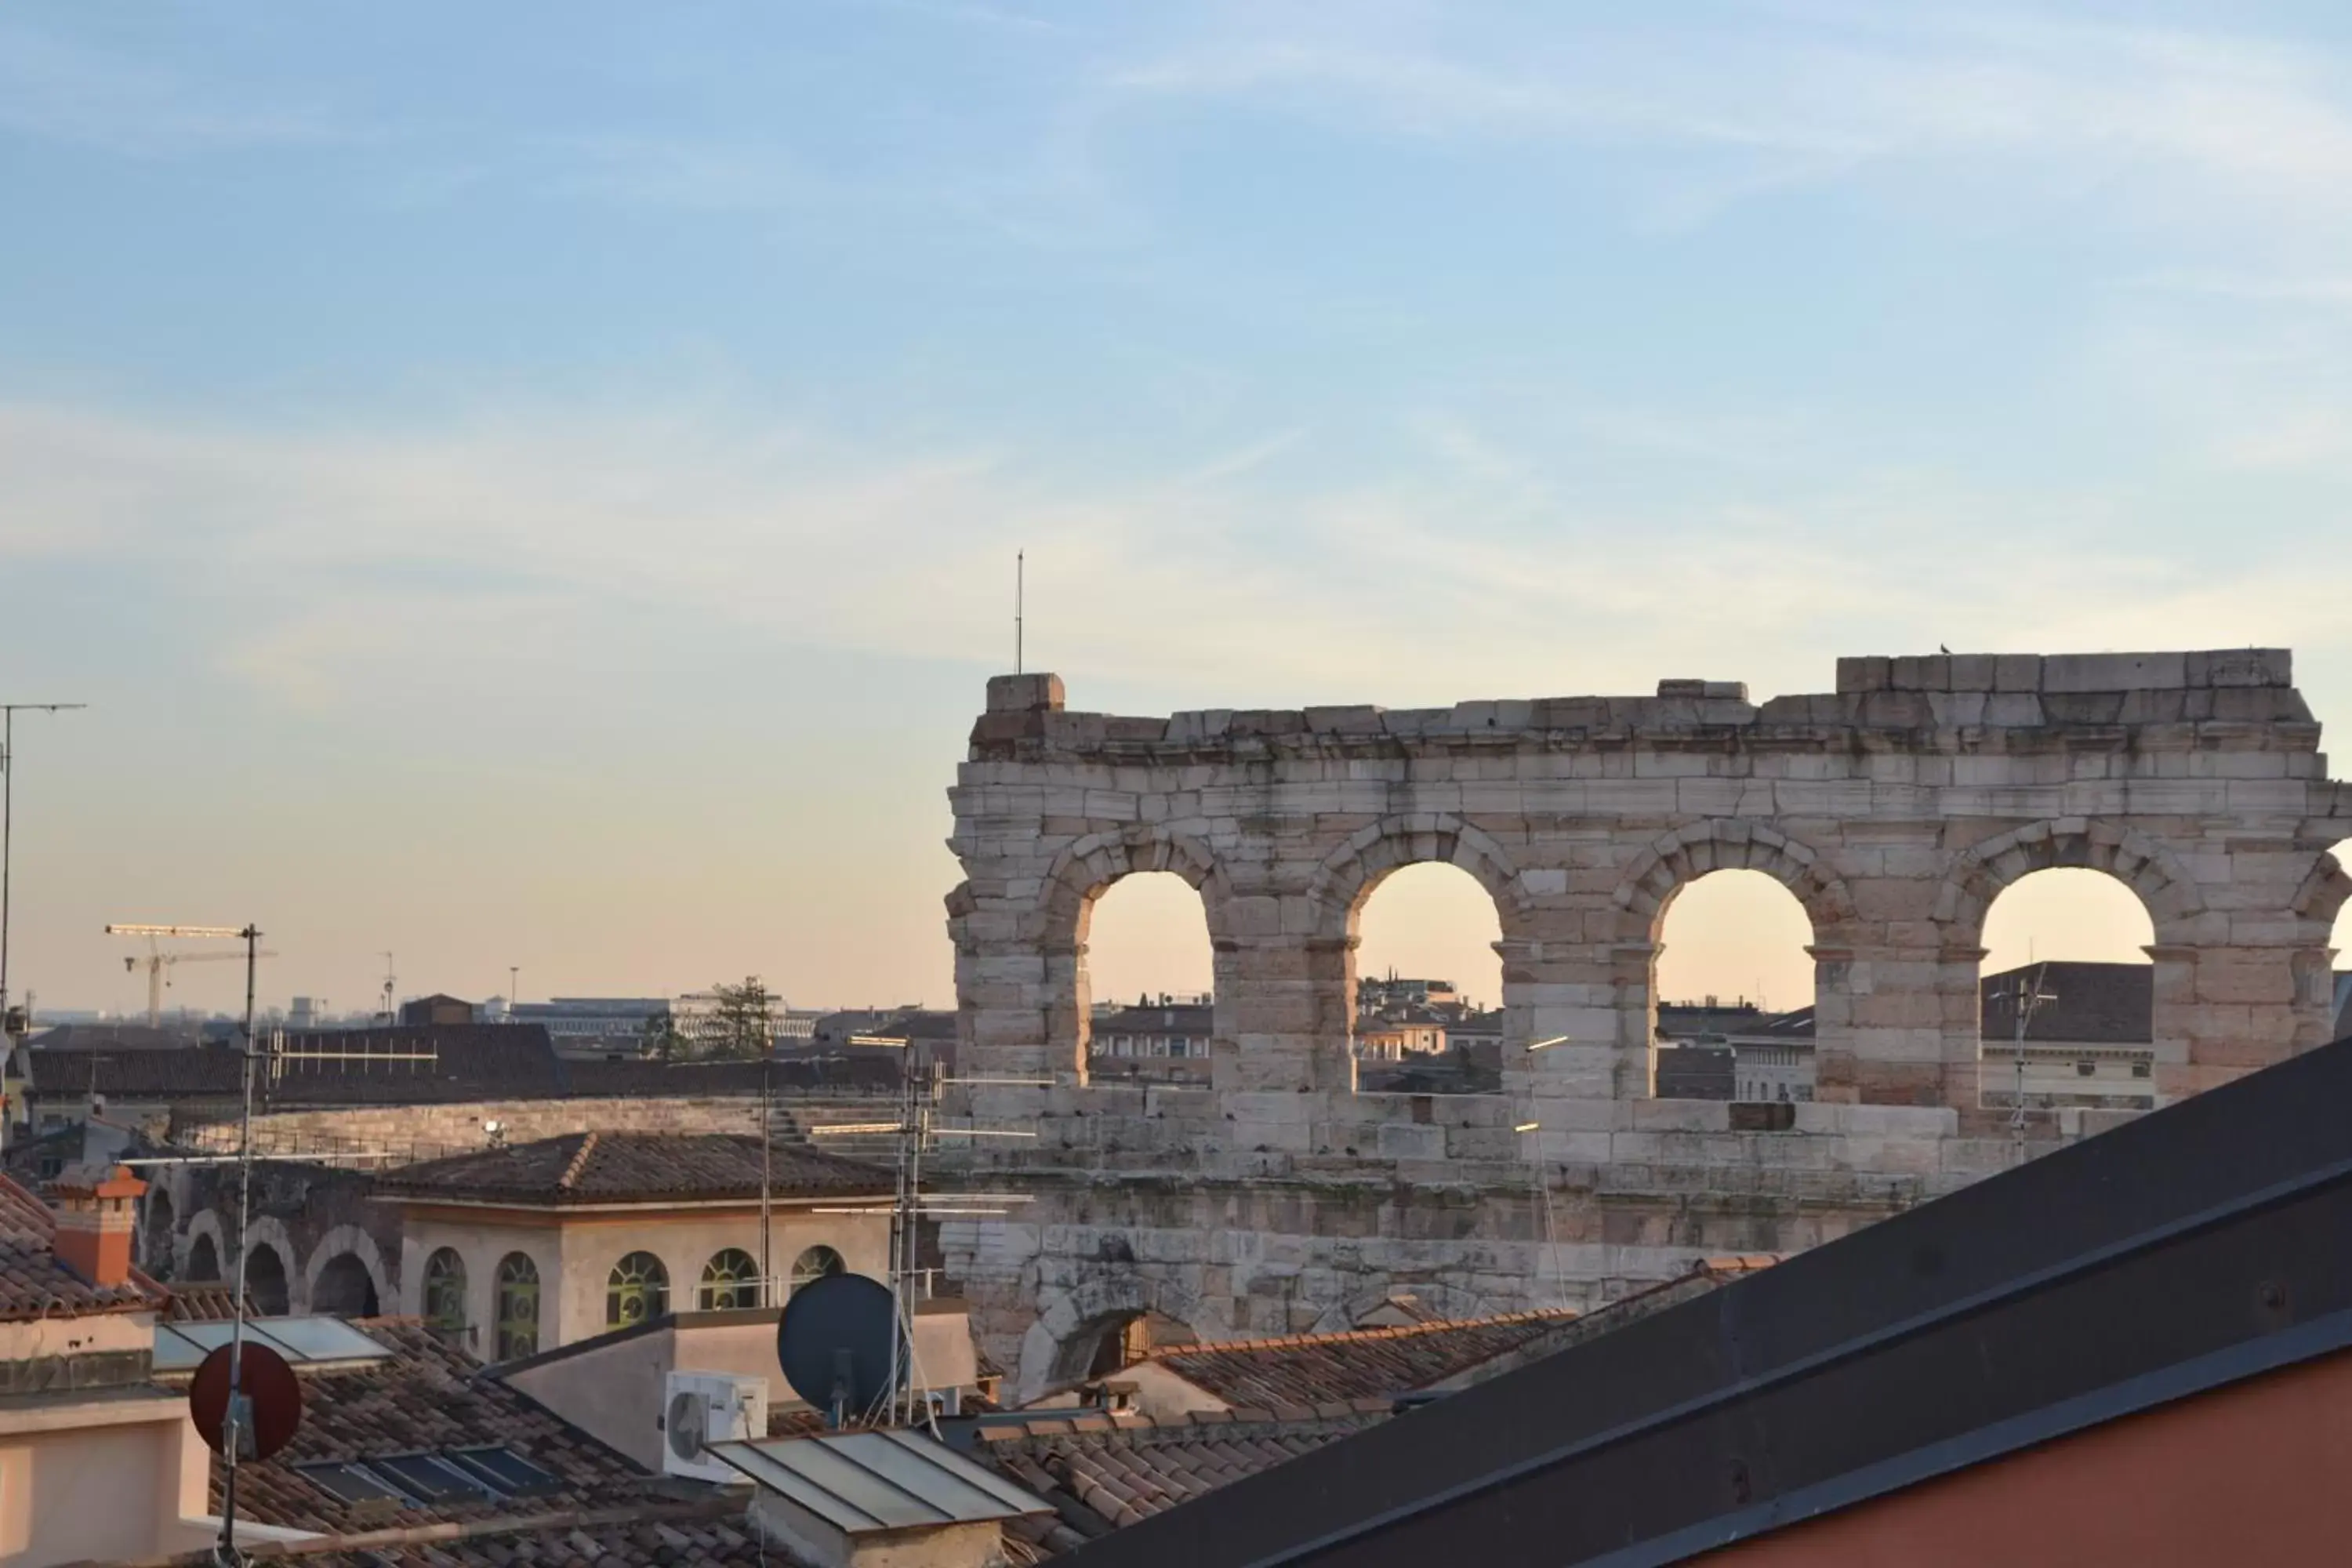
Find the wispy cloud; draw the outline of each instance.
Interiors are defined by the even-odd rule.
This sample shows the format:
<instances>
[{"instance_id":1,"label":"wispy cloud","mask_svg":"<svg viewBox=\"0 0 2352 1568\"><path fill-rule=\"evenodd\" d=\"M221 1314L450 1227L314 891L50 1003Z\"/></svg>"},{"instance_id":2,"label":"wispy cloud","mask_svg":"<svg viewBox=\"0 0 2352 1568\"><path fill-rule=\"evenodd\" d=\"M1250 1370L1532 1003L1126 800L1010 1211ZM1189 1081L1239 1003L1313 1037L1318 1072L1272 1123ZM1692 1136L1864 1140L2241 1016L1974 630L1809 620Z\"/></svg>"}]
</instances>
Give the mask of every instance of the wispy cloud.
<instances>
[{"instance_id":1,"label":"wispy cloud","mask_svg":"<svg viewBox=\"0 0 2352 1568\"><path fill-rule=\"evenodd\" d=\"M336 121L316 105L256 104L170 69L73 45L19 23L0 23L0 132L141 157L169 157L253 146L313 145L364 140L358 127Z\"/></svg>"},{"instance_id":2,"label":"wispy cloud","mask_svg":"<svg viewBox=\"0 0 2352 1568\"><path fill-rule=\"evenodd\" d=\"M1717 500L1603 510L1560 500L1535 463L1460 424L1423 426L1461 459L1450 471L1260 494L1245 479L1289 443L1280 433L1190 472L1076 490L1012 451L887 453L713 407L660 419L578 405L503 412L431 430L320 437L175 426L83 412L0 408L0 559L37 552L164 562L181 586L208 584L261 609L222 658L227 669L283 699L314 704L423 663L521 658L555 626L714 616L780 639L859 651L991 661L1003 637L996 583L1017 546L1031 552L1034 649L1072 670L1200 693L1433 700L1481 691L1586 689L1685 668L1815 689L1833 652L1925 643L2042 647L2053 624L2093 646L2179 642L2183 626L2209 642L2294 640L2352 656L2336 587L2307 571L2310 542L2291 537L2210 560L2116 551L2129 498L1979 494L1957 482L1857 475L1801 512ZM1571 645L1585 679L1559 666Z\"/></svg>"},{"instance_id":3,"label":"wispy cloud","mask_svg":"<svg viewBox=\"0 0 2352 1568\"><path fill-rule=\"evenodd\" d=\"M1109 73L1111 86L1139 100L1244 99L1371 132L1650 145L1732 157L1731 171L1680 172L1670 199L1700 216L1710 205L1892 165L1997 160L2003 184L2080 198L2117 179L2155 178L2126 194L2145 207L2178 201L2160 181L2190 176L2206 183L2201 196L2311 204L2336 216L2352 212L2352 113L2325 58L2263 38L2122 25L2062 24L1984 8L1801 6L1730 25L1567 29L1517 23L1372 37L1343 23L1244 22Z\"/></svg>"}]
</instances>

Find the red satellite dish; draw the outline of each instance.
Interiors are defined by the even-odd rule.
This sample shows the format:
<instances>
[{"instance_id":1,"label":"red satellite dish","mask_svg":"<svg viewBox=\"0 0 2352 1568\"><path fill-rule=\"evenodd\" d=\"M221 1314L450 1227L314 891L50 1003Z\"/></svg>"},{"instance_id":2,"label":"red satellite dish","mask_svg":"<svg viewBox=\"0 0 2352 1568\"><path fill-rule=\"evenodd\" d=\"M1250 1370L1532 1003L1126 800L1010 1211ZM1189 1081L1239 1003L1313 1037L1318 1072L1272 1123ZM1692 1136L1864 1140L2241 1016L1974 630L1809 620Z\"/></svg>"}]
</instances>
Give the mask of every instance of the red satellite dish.
<instances>
[{"instance_id":1,"label":"red satellite dish","mask_svg":"<svg viewBox=\"0 0 2352 1568\"><path fill-rule=\"evenodd\" d=\"M266 1346L247 1340L242 1346L238 1391L250 1401L250 1448L239 1455L240 1459L266 1459L283 1448L299 1428L302 1394L295 1373L280 1354ZM216 1453L223 1452L223 1431L228 1407L231 1345L222 1344L208 1354L198 1367L188 1394L193 1421L205 1443Z\"/></svg>"}]
</instances>

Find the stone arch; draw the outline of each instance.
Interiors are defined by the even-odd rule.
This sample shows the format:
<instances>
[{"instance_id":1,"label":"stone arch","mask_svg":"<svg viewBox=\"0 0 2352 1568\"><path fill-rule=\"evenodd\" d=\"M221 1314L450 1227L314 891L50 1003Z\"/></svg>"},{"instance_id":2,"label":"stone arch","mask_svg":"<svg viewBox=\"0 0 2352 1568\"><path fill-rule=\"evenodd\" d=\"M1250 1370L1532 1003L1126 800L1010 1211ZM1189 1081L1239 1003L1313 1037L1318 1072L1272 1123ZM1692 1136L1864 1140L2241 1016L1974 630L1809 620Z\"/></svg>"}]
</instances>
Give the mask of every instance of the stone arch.
<instances>
[{"instance_id":1,"label":"stone arch","mask_svg":"<svg viewBox=\"0 0 2352 1568\"><path fill-rule=\"evenodd\" d=\"M138 1254L142 1267L152 1275L167 1280L173 1274L175 1259L176 1204L170 1191L161 1183L153 1184L142 1201L138 1235Z\"/></svg>"},{"instance_id":2,"label":"stone arch","mask_svg":"<svg viewBox=\"0 0 2352 1568\"><path fill-rule=\"evenodd\" d=\"M304 1271L303 1299L310 1311L356 1315L361 1310L346 1304L359 1295L362 1282L381 1310L383 1303L397 1300L394 1281L373 1237L357 1225L344 1224L330 1229L311 1252ZM322 1281L327 1286L322 1302Z\"/></svg>"},{"instance_id":3,"label":"stone arch","mask_svg":"<svg viewBox=\"0 0 2352 1568\"><path fill-rule=\"evenodd\" d=\"M265 1317L285 1316L296 1311L286 1256L279 1247L268 1240L249 1240L241 1269L245 1291L255 1315Z\"/></svg>"},{"instance_id":4,"label":"stone arch","mask_svg":"<svg viewBox=\"0 0 2352 1568\"><path fill-rule=\"evenodd\" d=\"M1016 1402L1034 1398L1049 1389L1078 1381L1085 1373L1104 1332L1144 1313L1156 1312L1199 1331L1202 1308L1200 1297L1176 1280L1122 1268L1116 1272L1097 1274L1049 1301L1024 1337L1016 1382Z\"/></svg>"},{"instance_id":5,"label":"stone arch","mask_svg":"<svg viewBox=\"0 0 2352 1568\"><path fill-rule=\"evenodd\" d=\"M199 1208L190 1215L176 1251L175 1266L182 1278L191 1283L221 1281L225 1277L225 1265L230 1254L218 1214L210 1208ZM206 1261L208 1252L209 1269L198 1272Z\"/></svg>"},{"instance_id":6,"label":"stone arch","mask_svg":"<svg viewBox=\"0 0 2352 1568\"><path fill-rule=\"evenodd\" d=\"M2330 934L2336 918L2352 896L2352 873L2347 873L2333 851L2320 852L2311 871L2306 875L2290 903L2290 913L2314 925L2320 940L2325 941Z\"/></svg>"},{"instance_id":7,"label":"stone arch","mask_svg":"<svg viewBox=\"0 0 2352 1568\"><path fill-rule=\"evenodd\" d=\"M1692 824L1657 838L1629 864L1612 895L1612 901L1644 922L1640 939L1655 942L1672 900L1685 886L1716 870L1749 868L1771 876L1798 898L1820 941L1855 919L1854 901L1845 884L1812 847L1765 824L1737 818L1713 818Z\"/></svg>"},{"instance_id":8,"label":"stone arch","mask_svg":"<svg viewBox=\"0 0 2352 1568\"><path fill-rule=\"evenodd\" d=\"M1117 832L1090 835L1077 840L1061 851L1045 877L1033 935L1048 947L1085 942L1087 917L1097 896L1118 879L1136 873L1165 871L1181 876L1202 896L1213 940L1223 935L1223 910L1230 898L1230 884L1211 850L1197 838L1147 825L1134 825Z\"/></svg>"},{"instance_id":9,"label":"stone arch","mask_svg":"<svg viewBox=\"0 0 2352 1568\"><path fill-rule=\"evenodd\" d=\"M1512 858L1493 837L1449 813L1425 813L1389 817L1363 827L1331 852L1316 870L1308 890L1319 934L1327 941L1345 942L1351 937L1356 918L1373 889L1389 873L1408 865L1435 861L1458 867L1477 880L1494 900L1507 940L1528 911L1527 892Z\"/></svg>"},{"instance_id":10,"label":"stone arch","mask_svg":"<svg viewBox=\"0 0 2352 1568\"><path fill-rule=\"evenodd\" d=\"M1055 1060L1084 1082L1089 1063L1092 998L1084 960L1093 904L1103 891L1123 878L1141 873L1168 872L1181 877L1202 898L1216 972L1213 985L1221 997L1229 990L1223 972L1231 883L1207 847L1195 837L1139 823L1118 831L1086 836L1064 848L1045 876L1028 934L1045 961L1045 978L1051 999L1046 1031ZM1216 1037L1225 1035L1221 1023L1212 1027Z\"/></svg>"},{"instance_id":11,"label":"stone arch","mask_svg":"<svg viewBox=\"0 0 2352 1568\"><path fill-rule=\"evenodd\" d=\"M2097 818L2070 817L2033 823L1992 837L1958 853L1938 889L1935 918L1945 930L1948 948L1978 947L1990 907L2001 891L2028 875L2053 868L2089 868L2107 873L2134 891L2147 910L2160 942L2204 908L2201 893L2188 868L2169 847L2147 834Z\"/></svg>"}]
</instances>

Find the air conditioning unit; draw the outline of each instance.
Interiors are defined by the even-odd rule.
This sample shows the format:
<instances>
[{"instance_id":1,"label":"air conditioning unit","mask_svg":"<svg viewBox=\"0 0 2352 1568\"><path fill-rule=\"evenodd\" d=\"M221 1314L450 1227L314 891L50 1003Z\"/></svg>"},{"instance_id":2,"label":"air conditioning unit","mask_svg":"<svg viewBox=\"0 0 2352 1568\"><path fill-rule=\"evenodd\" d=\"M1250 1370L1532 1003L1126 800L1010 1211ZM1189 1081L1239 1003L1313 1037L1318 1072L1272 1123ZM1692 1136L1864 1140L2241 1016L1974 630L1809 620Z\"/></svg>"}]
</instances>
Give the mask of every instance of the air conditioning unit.
<instances>
[{"instance_id":1,"label":"air conditioning unit","mask_svg":"<svg viewBox=\"0 0 2352 1568\"><path fill-rule=\"evenodd\" d=\"M710 1373L672 1372L667 1375L663 1415L663 1473L730 1485L744 1479L740 1472L704 1453L707 1444L731 1441L761 1441L767 1437L768 1388L764 1378Z\"/></svg>"}]
</instances>

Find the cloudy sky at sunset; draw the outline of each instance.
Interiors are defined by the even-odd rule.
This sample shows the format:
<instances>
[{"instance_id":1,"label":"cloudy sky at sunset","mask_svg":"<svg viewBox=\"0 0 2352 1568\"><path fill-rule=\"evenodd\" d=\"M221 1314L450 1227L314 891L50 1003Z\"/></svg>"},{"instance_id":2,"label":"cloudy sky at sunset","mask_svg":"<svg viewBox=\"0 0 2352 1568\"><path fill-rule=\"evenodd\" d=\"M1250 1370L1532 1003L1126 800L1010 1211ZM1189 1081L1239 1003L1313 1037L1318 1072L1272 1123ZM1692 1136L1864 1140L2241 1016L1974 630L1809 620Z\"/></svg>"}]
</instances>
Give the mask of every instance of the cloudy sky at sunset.
<instances>
[{"instance_id":1,"label":"cloudy sky at sunset","mask_svg":"<svg viewBox=\"0 0 2352 1568\"><path fill-rule=\"evenodd\" d=\"M2288 645L2320 719L2352 727L2352 13L2317 4L1889 5L1066 4L891 0L719 5L215 4L173 7L22 0L0 9L0 700L83 700L88 712L18 719L16 985L63 1006L135 1003L107 920L259 921L278 953L264 990L365 1004L394 952L402 991L599 994L674 991L758 971L796 1004L947 1000L945 790L988 674L1009 666L1013 552L1029 552L1029 662L1064 674L1074 707L1120 710L1648 690L1661 675L1745 679L1756 694L1827 689L1837 653ZM1678 921L1667 985L1804 1000L1801 939L1723 895ZM1366 964L1475 972L1486 910L1405 893L1370 911ZM1098 994L1205 981L1173 902L1097 929ZM2097 957L2147 940L2123 915L2060 895L2050 920ZM227 1005L226 965L189 972L175 997Z\"/></svg>"}]
</instances>

